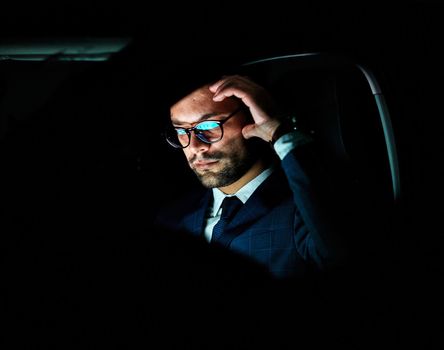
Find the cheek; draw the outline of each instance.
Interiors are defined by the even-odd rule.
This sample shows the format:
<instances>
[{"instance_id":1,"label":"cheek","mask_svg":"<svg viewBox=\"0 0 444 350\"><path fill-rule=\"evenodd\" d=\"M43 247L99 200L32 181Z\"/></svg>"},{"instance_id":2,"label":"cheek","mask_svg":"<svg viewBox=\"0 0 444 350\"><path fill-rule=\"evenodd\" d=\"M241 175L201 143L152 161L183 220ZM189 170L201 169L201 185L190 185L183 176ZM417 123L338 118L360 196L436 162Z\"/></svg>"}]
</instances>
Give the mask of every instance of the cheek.
<instances>
[{"instance_id":1,"label":"cheek","mask_svg":"<svg viewBox=\"0 0 444 350\"><path fill-rule=\"evenodd\" d=\"M183 152L187 160L190 160L193 156L193 154L188 150L190 149L186 148L182 150L184 151Z\"/></svg>"},{"instance_id":2,"label":"cheek","mask_svg":"<svg viewBox=\"0 0 444 350\"><path fill-rule=\"evenodd\" d=\"M230 135L223 139L224 143L226 149L237 149L244 148L246 143L245 144L246 140L242 135L241 129L234 134L235 135Z\"/></svg>"}]
</instances>

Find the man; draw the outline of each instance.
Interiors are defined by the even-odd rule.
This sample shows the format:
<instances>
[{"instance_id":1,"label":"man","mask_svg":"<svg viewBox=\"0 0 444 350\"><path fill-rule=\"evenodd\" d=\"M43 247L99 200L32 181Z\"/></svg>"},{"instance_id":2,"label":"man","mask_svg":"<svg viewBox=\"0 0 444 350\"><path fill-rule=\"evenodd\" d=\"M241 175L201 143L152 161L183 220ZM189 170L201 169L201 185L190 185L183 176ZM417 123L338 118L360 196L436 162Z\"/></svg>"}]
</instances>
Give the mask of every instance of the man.
<instances>
[{"instance_id":1,"label":"man","mask_svg":"<svg viewBox=\"0 0 444 350\"><path fill-rule=\"evenodd\" d=\"M207 190L201 195L196 193L169 207L158 216L160 225L171 230L183 231L193 235L203 237L212 244L219 245L245 256L266 267L271 274L278 278L301 277L314 270L321 271L337 265L342 260L344 251L330 200L332 196L322 169L315 155L312 138L280 117L270 95L265 88L245 76L229 75L215 82L201 86L175 102L170 108L172 128L166 134L168 142L174 147L182 149L190 167ZM223 204L225 197L236 197L240 203L232 217L225 219ZM218 223L228 220L221 232Z\"/></svg>"}]
</instances>

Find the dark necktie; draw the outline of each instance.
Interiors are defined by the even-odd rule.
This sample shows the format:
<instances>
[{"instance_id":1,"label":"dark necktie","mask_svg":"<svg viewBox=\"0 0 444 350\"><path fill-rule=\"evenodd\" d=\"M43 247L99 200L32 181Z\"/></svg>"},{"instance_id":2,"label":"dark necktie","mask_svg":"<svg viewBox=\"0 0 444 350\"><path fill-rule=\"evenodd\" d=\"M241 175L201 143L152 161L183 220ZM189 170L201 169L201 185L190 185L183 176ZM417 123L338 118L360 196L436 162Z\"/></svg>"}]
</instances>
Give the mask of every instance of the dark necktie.
<instances>
[{"instance_id":1,"label":"dark necktie","mask_svg":"<svg viewBox=\"0 0 444 350\"><path fill-rule=\"evenodd\" d=\"M239 198L235 196L230 197L225 197L222 203L222 211L220 219L214 227L212 232L212 236L211 241L212 242L218 241L223 233L225 227L230 221L243 204Z\"/></svg>"}]
</instances>

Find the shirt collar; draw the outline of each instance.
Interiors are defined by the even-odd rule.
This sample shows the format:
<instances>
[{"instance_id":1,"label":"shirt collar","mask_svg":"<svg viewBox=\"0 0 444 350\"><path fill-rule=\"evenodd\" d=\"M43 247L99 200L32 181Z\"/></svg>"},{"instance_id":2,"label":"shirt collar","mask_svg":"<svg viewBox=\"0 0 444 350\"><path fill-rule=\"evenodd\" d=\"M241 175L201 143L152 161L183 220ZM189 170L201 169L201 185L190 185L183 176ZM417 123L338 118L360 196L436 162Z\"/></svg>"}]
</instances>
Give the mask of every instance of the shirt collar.
<instances>
[{"instance_id":1,"label":"shirt collar","mask_svg":"<svg viewBox=\"0 0 444 350\"><path fill-rule=\"evenodd\" d=\"M227 195L217 188L212 188L213 194L213 206L211 216L216 216L220 209L222 203L225 197L236 196L240 199L244 205L250 197L259 186L270 176L274 169L274 167L269 167L263 171L257 176L245 185L234 194L231 195Z\"/></svg>"}]
</instances>

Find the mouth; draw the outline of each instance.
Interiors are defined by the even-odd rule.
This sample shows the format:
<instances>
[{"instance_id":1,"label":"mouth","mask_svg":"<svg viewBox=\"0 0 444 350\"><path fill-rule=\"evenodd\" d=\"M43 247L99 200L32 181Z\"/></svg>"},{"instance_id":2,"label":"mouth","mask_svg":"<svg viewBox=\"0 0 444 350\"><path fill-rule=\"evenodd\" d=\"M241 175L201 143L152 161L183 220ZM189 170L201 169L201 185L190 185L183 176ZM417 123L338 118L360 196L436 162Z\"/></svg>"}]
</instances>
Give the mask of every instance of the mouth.
<instances>
[{"instance_id":1,"label":"mouth","mask_svg":"<svg viewBox=\"0 0 444 350\"><path fill-rule=\"evenodd\" d=\"M203 170L212 168L215 164L219 162L218 160L199 160L201 161L196 161L193 163L193 167L200 170Z\"/></svg>"}]
</instances>

